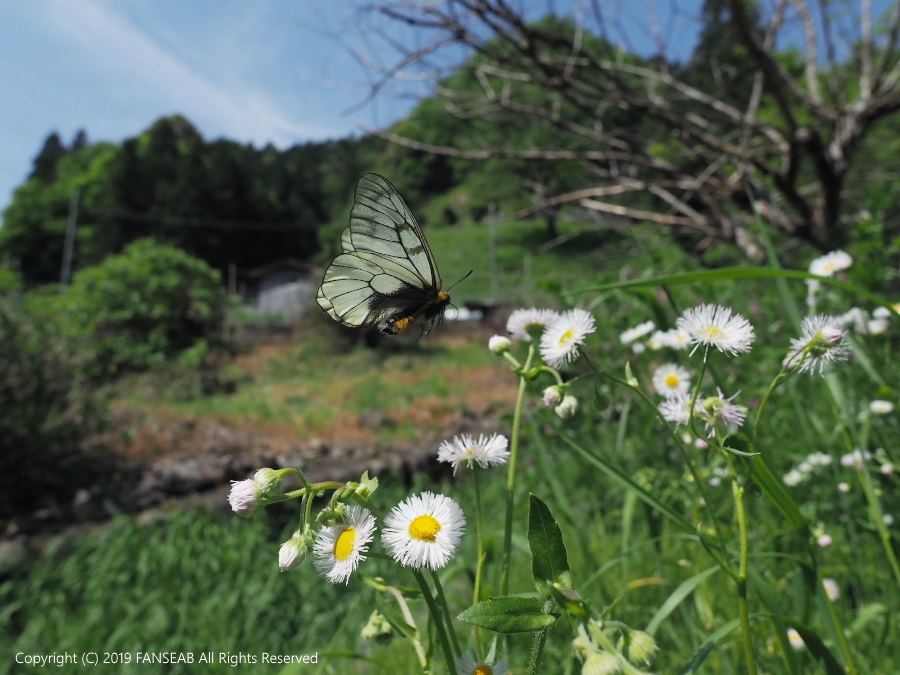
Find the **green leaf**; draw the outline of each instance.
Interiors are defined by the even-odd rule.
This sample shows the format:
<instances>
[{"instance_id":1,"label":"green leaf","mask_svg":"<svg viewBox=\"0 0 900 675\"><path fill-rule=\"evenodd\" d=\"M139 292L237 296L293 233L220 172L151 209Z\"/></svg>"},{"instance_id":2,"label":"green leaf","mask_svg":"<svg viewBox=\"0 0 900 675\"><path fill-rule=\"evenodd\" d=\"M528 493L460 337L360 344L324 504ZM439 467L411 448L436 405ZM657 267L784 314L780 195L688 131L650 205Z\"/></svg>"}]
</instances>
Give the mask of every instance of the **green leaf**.
<instances>
[{"instance_id":1,"label":"green leaf","mask_svg":"<svg viewBox=\"0 0 900 675\"><path fill-rule=\"evenodd\" d=\"M573 584L562 533L548 506L537 496L531 493L529 501L528 534L529 547L532 555L532 574L535 582L551 582L565 588L571 588Z\"/></svg>"},{"instance_id":2,"label":"green leaf","mask_svg":"<svg viewBox=\"0 0 900 675\"><path fill-rule=\"evenodd\" d=\"M726 437L723 441L723 448L727 451L734 455L744 457L751 457L761 454L755 450L751 441L745 434L738 433Z\"/></svg>"},{"instance_id":3,"label":"green leaf","mask_svg":"<svg viewBox=\"0 0 900 675\"><path fill-rule=\"evenodd\" d=\"M663 620L668 617L695 588L712 575L721 570L720 566L713 566L693 576L681 583L660 607L645 629L645 632L653 636Z\"/></svg>"},{"instance_id":4,"label":"green leaf","mask_svg":"<svg viewBox=\"0 0 900 675\"><path fill-rule=\"evenodd\" d=\"M696 533L696 529L694 525L673 509L645 490L633 481L620 470L584 448L564 432L560 432L560 436L571 448L613 480L632 492L643 501L667 517L675 524L687 532Z\"/></svg>"},{"instance_id":5,"label":"green leaf","mask_svg":"<svg viewBox=\"0 0 900 675\"><path fill-rule=\"evenodd\" d=\"M788 521L792 527L798 530L806 530L808 526L807 522L796 503L784 487L782 482L774 476L761 455L756 455L749 459L752 479Z\"/></svg>"},{"instance_id":6,"label":"green leaf","mask_svg":"<svg viewBox=\"0 0 900 675\"><path fill-rule=\"evenodd\" d=\"M501 633L531 632L541 630L554 624L559 617L559 613L546 613L543 608L546 601L537 596L503 596L478 603L459 614L458 619L466 623Z\"/></svg>"}]
</instances>

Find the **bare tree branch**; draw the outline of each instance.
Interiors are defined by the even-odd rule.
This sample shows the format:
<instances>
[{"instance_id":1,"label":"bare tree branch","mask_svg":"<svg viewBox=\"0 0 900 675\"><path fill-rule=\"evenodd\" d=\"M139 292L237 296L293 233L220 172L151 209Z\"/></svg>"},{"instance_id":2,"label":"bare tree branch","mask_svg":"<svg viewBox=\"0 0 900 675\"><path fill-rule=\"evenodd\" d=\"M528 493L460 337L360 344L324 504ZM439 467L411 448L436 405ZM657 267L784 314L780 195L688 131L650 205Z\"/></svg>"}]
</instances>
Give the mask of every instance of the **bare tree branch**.
<instances>
[{"instance_id":1,"label":"bare tree branch","mask_svg":"<svg viewBox=\"0 0 900 675\"><path fill-rule=\"evenodd\" d=\"M451 142L431 143L389 131L372 132L390 141L419 152L475 161L510 159L536 166L575 161L582 168L582 186L549 192L542 178L530 178L536 199L519 216L546 213L569 204L631 220L644 220L695 232L708 243L711 238L735 243L750 257L760 257L762 249L749 233L760 215L776 229L827 250L841 245L845 237L844 188L853 157L874 122L900 110L900 61L895 54L900 36L900 6L895 8L884 30L874 35L871 0L857 0L859 13L843 14L847 6L824 0L773 0L764 7L741 0L727 0L729 30L745 55L741 82L734 82L727 57L713 64L695 60L683 65L665 59L666 40L659 17L649 10L643 12L650 40L661 54L642 59L613 39L624 30L617 11L599 0L589 2L592 33L579 16L547 22L506 0L388 1L374 7L381 16L420 32L425 41L412 47L384 40L398 54L391 67L380 70L373 95L390 79L439 55L446 47L463 48L474 56L465 65L471 86L461 87L452 79L437 84L447 110L477 130L497 119L516 121L524 131L538 124L549 131L524 143L521 138L474 133ZM779 51L786 41L802 53L799 69ZM714 67L719 88L707 82ZM849 72L858 80L851 85L844 80ZM707 79L695 77L706 65ZM802 38L790 31L799 26ZM670 14L679 11L674 0Z\"/></svg>"}]
</instances>

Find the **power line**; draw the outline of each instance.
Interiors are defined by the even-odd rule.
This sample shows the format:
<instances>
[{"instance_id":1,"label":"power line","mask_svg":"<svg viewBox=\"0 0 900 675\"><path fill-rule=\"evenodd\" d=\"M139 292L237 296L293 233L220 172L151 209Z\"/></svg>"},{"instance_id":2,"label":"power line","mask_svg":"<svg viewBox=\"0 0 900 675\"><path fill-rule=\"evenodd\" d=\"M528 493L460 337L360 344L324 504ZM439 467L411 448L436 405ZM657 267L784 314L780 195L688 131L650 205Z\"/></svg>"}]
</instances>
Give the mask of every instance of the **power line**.
<instances>
[{"instance_id":1,"label":"power line","mask_svg":"<svg viewBox=\"0 0 900 675\"><path fill-rule=\"evenodd\" d=\"M252 230L287 231L300 232L304 229L299 221L263 221L223 220L187 217L171 215L156 215L118 210L90 209L90 215L104 216L162 225L176 225L186 227L192 227L231 230ZM315 223L316 227L323 224Z\"/></svg>"}]
</instances>

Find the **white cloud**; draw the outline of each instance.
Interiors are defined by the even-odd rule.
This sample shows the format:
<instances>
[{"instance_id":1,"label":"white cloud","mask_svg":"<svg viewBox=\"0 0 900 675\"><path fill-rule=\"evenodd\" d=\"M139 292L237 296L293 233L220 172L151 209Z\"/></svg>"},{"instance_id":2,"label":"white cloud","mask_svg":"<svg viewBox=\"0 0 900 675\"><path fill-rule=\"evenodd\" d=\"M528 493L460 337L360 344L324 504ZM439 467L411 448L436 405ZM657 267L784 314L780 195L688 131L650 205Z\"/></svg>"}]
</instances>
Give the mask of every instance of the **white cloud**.
<instances>
[{"instance_id":1,"label":"white cloud","mask_svg":"<svg viewBox=\"0 0 900 675\"><path fill-rule=\"evenodd\" d=\"M118 5L108 5L92 0L54 0L40 3L44 24L76 50L74 56L87 60L88 76L91 82L82 95L91 96L99 81L106 90L97 102L113 103L124 112L148 117L146 123L163 114L180 111L190 119L208 136L223 136L261 144L269 142L282 147L301 141L332 135L329 129L304 125L291 118L274 98L238 74L239 69L221 59L192 67L187 53L193 45L186 44L182 50L171 40L165 45L117 10ZM195 40L199 32L189 31Z\"/></svg>"}]
</instances>

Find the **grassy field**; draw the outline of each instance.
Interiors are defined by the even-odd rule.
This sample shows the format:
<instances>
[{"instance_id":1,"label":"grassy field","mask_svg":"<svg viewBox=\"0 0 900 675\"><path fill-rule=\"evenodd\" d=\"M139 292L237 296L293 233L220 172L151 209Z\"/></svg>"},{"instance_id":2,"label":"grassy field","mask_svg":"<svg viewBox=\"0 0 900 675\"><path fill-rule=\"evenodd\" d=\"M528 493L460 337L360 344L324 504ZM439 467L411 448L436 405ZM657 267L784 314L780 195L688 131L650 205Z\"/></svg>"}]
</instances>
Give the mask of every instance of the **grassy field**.
<instances>
[{"instance_id":1,"label":"grassy field","mask_svg":"<svg viewBox=\"0 0 900 675\"><path fill-rule=\"evenodd\" d=\"M652 665L618 672L748 673L747 642L759 673L898 672L898 628L892 617L900 598L893 516L898 513L896 416L870 410L873 399L897 403L896 316L882 334L849 333L854 357L823 377L791 374L769 393L805 309L806 286L801 279L743 278L736 273L630 288L597 285L690 271L685 255L650 232L635 236L590 231L543 251L540 223L526 226L500 225L497 252L501 301L589 309L598 323L579 361L564 371L580 410L566 421L541 404L541 391L554 380L543 374L526 383L521 422L510 593L535 593L525 522L530 492L548 504L562 534L579 603L547 630L542 673L582 672L571 643L587 616L615 636L637 628L653 634L658 651ZM244 520L218 513L172 513L148 525L124 518L80 540L50 550L19 577L0 585L0 673L27 672L8 655L97 652L133 659L107 668L109 672L201 673L199 664L138 665L136 652L214 653L215 665L201 672L305 672L313 667L263 664L263 654L317 654L316 671L338 673L418 672L416 653L400 635L389 646L361 639L360 632L374 609L397 616L394 598L364 580L378 577L415 595L414 578L390 561L371 556L345 585L330 585L307 562L285 574L278 573L277 550L298 526L297 502L287 502ZM262 355L244 355L230 366L240 384L234 393L190 397L177 387L136 380L119 394L129 406L270 428L299 437L335 433L372 410L394 420L377 442L414 442L439 430L441 415L464 415L485 401L502 411L499 426L482 432L512 434L518 377L504 360L486 350L484 331L456 325L423 341L403 338L372 351L353 347L319 319L297 345ZM636 350L620 341L622 331L650 319L665 331L683 310L703 301L727 305L748 319L757 333L751 352L735 357L713 352L705 368L704 394L719 388L748 409L743 440L729 440L730 453L717 440L663 424L650 382L656 367L671 361L699 374L703 351ZM438 482L417 474L411 487L386 474L372 499L383 514L408 495L426 489L449 495L463 507L469 525L459 551L439 574L453 617L471 605L476 552L475 484L470 471ZM452 292L456 302L489 298L490 247L485 228L464 225L428 230L447 285L474 268L476 272ZM480 478L486 562L482 599L500 594L507 468L484 470ZM856 305L871 313L875 305L852 289L827 288L819 299L820 310L840 315ZM529 633L513 633L507 655L515 673L524 673L532 643ZM425 603L415 598L409 604L423 635L429 634ZM463 650L476 644L471 626L454 621ZM218 663L219 654L255 656L256 664ZM753 453L763 457L772 481L761 478ZM798 628L806 644L788 641L786 628ZM433 646L434 672L444 672L440 650ZM510 352L521 361L527 349L518 342ZM564 222L561 232L571 236L580 226Z\"/></svg>"}]
</instances>

